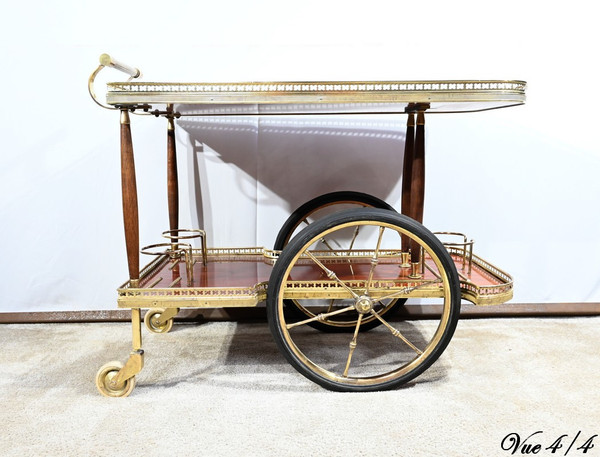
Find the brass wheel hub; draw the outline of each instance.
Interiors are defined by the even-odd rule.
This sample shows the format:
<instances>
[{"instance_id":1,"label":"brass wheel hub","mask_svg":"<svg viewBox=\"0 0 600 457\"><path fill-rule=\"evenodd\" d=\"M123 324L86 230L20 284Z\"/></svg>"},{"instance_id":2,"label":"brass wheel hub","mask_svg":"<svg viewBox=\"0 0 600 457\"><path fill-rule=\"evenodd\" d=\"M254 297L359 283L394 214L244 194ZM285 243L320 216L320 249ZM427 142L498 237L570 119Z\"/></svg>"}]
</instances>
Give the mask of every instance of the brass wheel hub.
<instances>
[{"instance_id":1,"label":"brass wheel hub","mask_svg":"<svg viewBox=\"0 0 600 457\"><path fill-rule=\"evenodd\" d=\"M364 295L357 298L354 305L357 312L361 314L368 314L373 308L373 302L371 298L365 295Z\"/></svg>"}]
</instances>

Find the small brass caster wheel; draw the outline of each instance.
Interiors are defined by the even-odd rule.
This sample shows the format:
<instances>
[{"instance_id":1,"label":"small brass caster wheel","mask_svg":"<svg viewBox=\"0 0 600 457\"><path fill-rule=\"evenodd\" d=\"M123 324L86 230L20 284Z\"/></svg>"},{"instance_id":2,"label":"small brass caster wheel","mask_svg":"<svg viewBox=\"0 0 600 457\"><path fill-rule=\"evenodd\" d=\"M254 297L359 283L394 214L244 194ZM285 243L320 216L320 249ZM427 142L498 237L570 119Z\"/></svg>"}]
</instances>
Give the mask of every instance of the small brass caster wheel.
<instances>
[{"instance_id":1,"label":"small brass caster wheel","mask_svg":"<svg viewBox=\"0 0 600 457\"><path fill-rule=\"evenodd\" d=\"M111 381L123 367L123 363L116 361L112 361L102 366L97 373L96 378L96 386L101 394L108 397L125 397L131 394L135 386L135 377L131 377L121 384L116 385L112 385Z\"/></svg>"},{"instance_id":2,"label":"small brass caster wheel","mask_svg":"<svg viewBox=\"0 0 600 457\"><path fill-rule=\"evenodd\" d=\"M164 309L150 309L146 314L144 320L146 326L148 330L154 333L168 333L172 329L173 325L173 318L169 319L165 322L161 323L157 322L165 311Z\"/></svg>"}]
</instances>

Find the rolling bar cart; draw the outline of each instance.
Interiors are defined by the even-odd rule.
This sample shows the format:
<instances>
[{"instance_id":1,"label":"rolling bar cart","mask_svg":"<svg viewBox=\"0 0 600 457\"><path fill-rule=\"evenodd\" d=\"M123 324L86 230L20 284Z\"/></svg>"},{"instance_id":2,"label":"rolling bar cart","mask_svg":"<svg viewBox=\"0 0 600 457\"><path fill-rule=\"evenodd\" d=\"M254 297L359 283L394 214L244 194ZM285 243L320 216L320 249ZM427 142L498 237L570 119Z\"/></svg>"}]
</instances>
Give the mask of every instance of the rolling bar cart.
<instances>
[{"instance_id":1,"label":"rolling bar cart","mask_svg":"<svg viewBox=\"0 0 600 457\"><path fill-rule=\"evenodd\" d=\"M461 233L447 232L434 234L422 225L424 200L425 114L482 111L524 104L526 82L501 80L469 81L276 82L226 83L163 83L134 81L141 72L104 54L89 80L89 92L99 106L120 112L122 200L129 279L118 288L118 307L131 309L133 349L125 363L111 362L99 368L95 383L103 396L122 397L130 394L143 367L142 320L151 333L167 333L181 308L254 307L266 300L269 327L280 351L298 372L327 389L342 391L375 391L395 388L417 377L435 362L452 338L459 317L461 298L478 305L500 304L512 298L513 280L509 275L473 253L473 242ZM223 116L350 115L382 114L407 117L402 184L401 213L376 197L349 190L322 195L297 208L283 225L272 248L256 247L224 248L206 246L205 232L200 228L179 228L177 160L174 121L181 116ZM167 137L168 229L162 232L163 242L143 247L139 246L138 198L130 122L133 114L165 119ZM436 325L421 326L399 318L395 311L410 299L436 310ZM121 70L131 77L125 82L108 83L105 101L98 98L94 89L95 78L105 66ZM151 257L151 262L140 268L140 253ZM178 111L184 105L195 105L191 114Z\"/></svg>"}]
</instances>

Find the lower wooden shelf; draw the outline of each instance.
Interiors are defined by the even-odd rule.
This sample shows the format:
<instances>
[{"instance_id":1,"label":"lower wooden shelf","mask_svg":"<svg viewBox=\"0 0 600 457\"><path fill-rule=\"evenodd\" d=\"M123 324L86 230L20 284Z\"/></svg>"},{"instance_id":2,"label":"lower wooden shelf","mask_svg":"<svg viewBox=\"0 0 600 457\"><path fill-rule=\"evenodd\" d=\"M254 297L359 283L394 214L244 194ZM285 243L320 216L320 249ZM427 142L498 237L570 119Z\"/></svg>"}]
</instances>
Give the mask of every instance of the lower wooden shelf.
<instances>
[{"instance_id":1,"label":"lower wooden shelf","mask_svg":"<svg viewBox=\"0 0 600 457\"><path fill-rule=\"evenodd\" d=\"M246 248L215 248L207 250L206 265L203 264L202 253L198 250L193 251L190 270L192 274L188 276L188 266L183 258L172 258L165 254L159 256L142 270L138 287L132 287L130 280L118 288L118 307L124 308L192 308L254 307L266 299L269 276L273 265L277 261L278 252L256 247ZM470 266L460 249L448 248L459 274L462 297L476 305L492 305L504 303L512 298L513 280L509 275L476 255L470 255ZM435 296L435 286L422 287L423 283L433 280L428 268L423 268L423 277L419 279L409 278L407 269L401 268L399 255L395 260L391 255L384 265L377 268L372 280L377 282L379 288L388 295L390 291L406 289L405 297ZM321 270L323 278L306 280L318 276L319 267L307 261L304 265L298 265L297 281L289 289L290 298L301 298L319 293L324 298L350 298L344 296L345 290L339 283L326 277ZM371 258L367 254L363 256L342 257L343 261L338 259L329 266L336 271L339 280L357 287L366 282ZM312 275L303 274L302 268L312 270Z\"/></svg>"}]
</instances>

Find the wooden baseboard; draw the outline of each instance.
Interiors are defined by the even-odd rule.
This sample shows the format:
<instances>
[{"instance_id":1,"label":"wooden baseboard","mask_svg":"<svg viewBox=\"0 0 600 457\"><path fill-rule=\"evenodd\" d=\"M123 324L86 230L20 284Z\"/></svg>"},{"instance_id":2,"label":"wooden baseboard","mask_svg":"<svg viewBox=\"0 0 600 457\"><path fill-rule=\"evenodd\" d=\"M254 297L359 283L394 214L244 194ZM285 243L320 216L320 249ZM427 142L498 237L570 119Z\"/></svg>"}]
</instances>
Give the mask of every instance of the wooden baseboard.
<instances>
[{"instance_id":1,"label":"wooden baseboard","mask_svg":"<svg viewBox=\"0 0 600 457\"><path fill-rule=\"evenodd\" d=\"M476 306L469 304L463 304L461 308L461 318L499 318L524 317L590 316L600 315L600 303L573 303L511 304L492 306ZM21 323L63 323L102 322L121 322L130 321L130 310L103 310L101 311L89 311L0 313L0 324ZM266 310L264 306L252 308L185 309L181 311L176 320L186 322L219 321L266 321ZM439 314L439 306L423 305L407 305L399 311L399 316L410 319L425 319L434 317Z\"/></svg>"}]
</instances>

